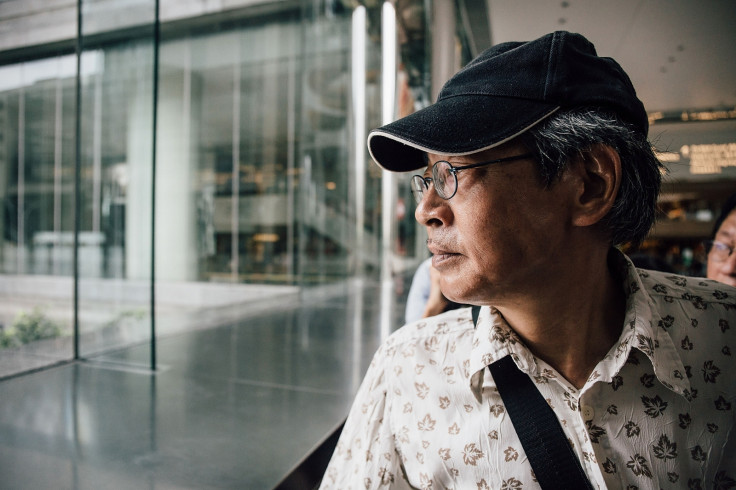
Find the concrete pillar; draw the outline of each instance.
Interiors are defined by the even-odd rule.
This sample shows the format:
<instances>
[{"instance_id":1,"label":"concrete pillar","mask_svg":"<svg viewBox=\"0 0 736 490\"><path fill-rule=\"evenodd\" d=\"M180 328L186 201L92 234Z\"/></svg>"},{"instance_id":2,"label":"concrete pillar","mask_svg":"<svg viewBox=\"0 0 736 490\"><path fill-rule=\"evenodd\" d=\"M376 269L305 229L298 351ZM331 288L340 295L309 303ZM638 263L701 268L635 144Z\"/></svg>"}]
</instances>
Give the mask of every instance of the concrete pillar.
<instances>
[{"instance_id":1,"label":"concrete pillar","mask_svg":"<svg viewBox=\"0 0 736 490\"><path fill-rule=\"evenodd\" d=\"M191 109L192 92L191 73L188 69L181 70L161 70L159 81L156 163L156 205L155 216L156 238L156 279L163 281L190 281L197 280L196 223L193 148L197 141L196 130L198 118L193 117ZM150 92L136 96L129 114L128 160L130 176L126 207L126 267L129 279L150 277L151 165L151 143L152 98Z\"/></svg>"}]
</instances>

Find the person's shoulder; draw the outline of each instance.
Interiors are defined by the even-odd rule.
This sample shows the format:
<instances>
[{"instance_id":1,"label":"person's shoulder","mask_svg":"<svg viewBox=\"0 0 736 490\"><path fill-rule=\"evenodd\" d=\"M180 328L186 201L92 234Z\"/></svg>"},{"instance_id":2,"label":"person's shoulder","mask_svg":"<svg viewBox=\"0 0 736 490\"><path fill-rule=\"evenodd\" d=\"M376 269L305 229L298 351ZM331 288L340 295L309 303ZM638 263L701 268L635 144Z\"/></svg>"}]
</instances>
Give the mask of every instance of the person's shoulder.
<instances>
[{"instance_id":1,"label":"person's shoulder","mask_svg":"<svg viewBox=\"0 0 736 490\"><path fill-rule=\"evenodd\" d=\"M713 280L699 277L684 276L667 272L637 269L638 274L644 287L650 296L659 297L669 303L685 301L693 303L698 309L705 309L709 305L719 305L727 309L733 309L736 315L736 288Z\"/></svg>"},{"instance_id":2,"label":"person's shoulder","mask_svg":"<svg viewBox=\"0 0 736 490\"><path fill-rule=\"evenodd\" d=\"M399 347L405 345L423 341L429 338L434 337L443 340L449 340L474 329L471 309L468 307L465 307L447 311L432 317L420 319L406 324L394 332L384 341L383 345L384 349Z\"/></svg>"}]
</instances>

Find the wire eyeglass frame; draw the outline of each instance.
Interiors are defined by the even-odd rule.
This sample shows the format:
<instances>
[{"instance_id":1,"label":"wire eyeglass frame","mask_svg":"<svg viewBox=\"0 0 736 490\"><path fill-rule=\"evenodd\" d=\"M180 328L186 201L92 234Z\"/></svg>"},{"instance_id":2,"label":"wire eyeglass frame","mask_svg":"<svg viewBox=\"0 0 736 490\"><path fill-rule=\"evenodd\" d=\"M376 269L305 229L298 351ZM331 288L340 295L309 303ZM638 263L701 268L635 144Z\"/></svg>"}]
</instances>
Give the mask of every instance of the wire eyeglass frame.
<instances>
[{"instance_id":1,"label":"wire eyeglass frame","mask_svg":"<svg viewBox=\"0 0 736 490\"><path fill-rule=\"evenodd\" d=\"M462 170L471 169L494 164L526 159L535 156L531 153L517 155L456 167L446 160L440 160L434 163L432 167L432 177L425 177L421 175L413 175L411 181L411 191L417 204L421 203L425 192L429 190L429 184L433 183L438 196L445 200L449 200L456 194L458 189L457 172ZM448 192L447 185L450 185L452 192Z\"/></svg>"}]
</instances>

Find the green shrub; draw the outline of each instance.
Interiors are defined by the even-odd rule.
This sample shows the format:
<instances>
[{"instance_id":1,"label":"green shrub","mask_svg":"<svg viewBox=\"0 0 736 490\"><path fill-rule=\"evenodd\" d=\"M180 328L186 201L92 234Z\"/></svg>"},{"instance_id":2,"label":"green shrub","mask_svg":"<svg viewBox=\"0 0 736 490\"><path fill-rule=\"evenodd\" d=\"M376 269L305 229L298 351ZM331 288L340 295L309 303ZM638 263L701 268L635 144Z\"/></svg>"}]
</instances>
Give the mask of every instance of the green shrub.
<instances>
[{"instance_id":1,"label":"green shrub","mask_svg":"<svg viewBox=\"0 0 736 490\"><path fill-rule=\"evenodd\" d=\"M58 324L46 316L41 308L36 307L30 312L21 312L16 316L10 328L0 331L0 348L15 347L42 339L55 338L61 336L61 329Z\"/></svg>"}]
</instances>

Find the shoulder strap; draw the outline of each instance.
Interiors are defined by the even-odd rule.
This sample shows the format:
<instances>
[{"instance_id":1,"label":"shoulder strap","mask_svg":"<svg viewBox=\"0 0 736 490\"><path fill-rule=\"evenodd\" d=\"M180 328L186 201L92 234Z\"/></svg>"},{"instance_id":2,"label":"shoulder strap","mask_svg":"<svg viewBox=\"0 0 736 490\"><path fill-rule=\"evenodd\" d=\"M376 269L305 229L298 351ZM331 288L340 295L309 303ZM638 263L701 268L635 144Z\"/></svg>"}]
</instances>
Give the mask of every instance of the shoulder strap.
<instances>
[{"instance_id":1,"label":"shoulder strap","mask_svg":"<svg viewBox=\"0 0 736 490\"><path fill-rule=\"evenodd\" d=\"M593 488L560 425L559 421L551 408L536 387L530 377L519 369L509 354L493 363L489 367L510 418L532 467L536 478L542 489L547 490L593 489ZM473 307L473 317L475 324L481 307Z\"/></svg>"}]
</instances>

